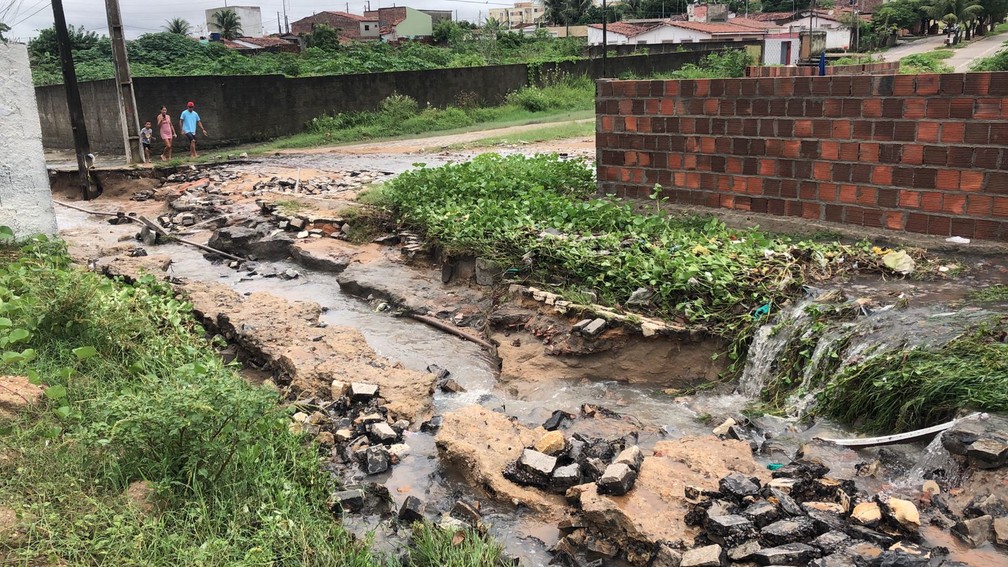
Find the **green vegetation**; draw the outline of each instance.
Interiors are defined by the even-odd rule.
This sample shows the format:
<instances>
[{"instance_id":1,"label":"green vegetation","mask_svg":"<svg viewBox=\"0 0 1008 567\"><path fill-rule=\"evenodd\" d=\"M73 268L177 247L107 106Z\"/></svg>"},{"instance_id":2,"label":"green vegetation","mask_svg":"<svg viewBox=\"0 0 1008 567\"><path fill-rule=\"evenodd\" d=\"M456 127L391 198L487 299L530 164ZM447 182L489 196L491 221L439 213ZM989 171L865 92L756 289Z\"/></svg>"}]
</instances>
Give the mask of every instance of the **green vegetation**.
<instances>
[{"instance_id":1,"label":"green vegetation","mask_svg":"<svg viewBox=\"0 0 1008 567\"><path fill-rule=\"evenodd\" d=\"M992 56L979 59L973 62L970 67L970 71L975 72L991 72L1004 71L1008 70L1008 49L1002 49Z\"/></svg>"},{"instance_id":2,"label":"green vegetation","mask_svg":"<svg viewBox=\"0 0 1008 567\"><path fill-rule=\"evenodd\" d=\"M970 294L969 293L968 299L973 301L990 302L995 302L1008 301L1008 285L991 285L991 286L981 289L976 290Z\"/></svg>"},{"instance_id":3,"label":"green vegetation","mask_svg":"<svg viewBox=\"0 0 1008 567\"><path fill-rule=\"evenodd\" d=\"M454 532L424 524L414 524L412 542L413 546L410 551L411 564L416 567L495 567L503 550L498 543L472 530Z\"/></svg>"},{"instance_id":4,"label":"green vegetation","mask_svg":"<svg viewBox=\"0 0 1008 567\"><path fill-rule=\"evenodd\" d=\"M565 122L521 131L514 133L490 137L468 142L452 145L451 148L456 149L537 143L541 142L594 135L595 129L595 121L588 121Z\"/></svg>"},{"instance_id":5,"label":"green vegetation","mask_svg":"<svg viewBox=\"0 0 1008 567\"><path fill-rule=\"evenodd\" d=\"M952 51L945 49L923 53L910 55L905 57L900 60L900 74L948 73L953 71L953 67L941 61L952 57Z\"/></svg>"},{"instance_id":6,"label":"green vegetation","mask_svg":"<svg viewBox=\"0 0 1008 567\"><path fill-rule=\"evenodd\" d=\"M846 423L854 424L871 431L905 431L948 420L961 408L998 412L1008 411L1008 344L1003 342L1008 328L1008 318L955 340L941 348L931 350L919 349L891 352L870 358L843 371L840 376L830 382L821 395L821 411Z\"/></svg>"},{"instance_id":7,"label":"green vegetation","mask_svg":"<svg viewBox=\"0 0 1008 567\"><path fill-rule=\"evenodd\" d=\"M449 251L469 251L494 262L516 278L554 289L573 298L592 293L602 304L621 305L640 287L653 290L656 315L707 329L734 341L732 360L743 354L759 318L753 315L762 305L772 310L806 282L854 269L881 270L879 255L866 245L846 246L836 243L817 243L772 236L757 229L733 230L714 218L673 219L660 213L636 215L631 204L607 198L591 198L595 190L592 172L578 162L543 155L531 158L485 154L467 163L436 168L420 168L399 176L382 190L386 205L402 223L418 228ZM654 198L656 210L661 203L657 193Z\"/></svg>"},{"instance_id":8,"label":"green vegetation","mask_svg":"<svg viewBox=\"0 0 1008 567\"><path fill-rule=\"evenodd\" d=\"M378 110L318 117L309 122L306 133L272 143L269 148L291 148L381 138L388 138L462 129L478 124L511 123L541 119L572 112L580 113L574 118L582 118L594 108L594 86L591 80L583 76L562 78L551 86L524 88L509 95L505 105L493 107L478 106L466 93L460 93L460 106L445 108L421 108L414 99L403 95L393 95L382 101Z\"/></svg>"},{"instance_id":9,"label":"green vegetation","mask_svg":"<svg viewBox=\"0 0 1008 567\"><path fill-rule=\"evenodd\" d=\"M528 63L569 60L581 57L585 43L583 38L556 39L542 36L528 37L505 31L491 33L481 29L457 29L458 38L443 47L411 42L397 47L379 41L340 46L335 30L322 26L305 38L308 48L301 53L264 53L251 56L241 54L216 42L205 44L180 34L167 32L145 34L126 44L133 76L245 75L278 74L294 77L477 66L508 63ZM71 40L78 79L82 81L112 78L114 73L109 39L77 27L71 30ZM29 43L35 85L62 83L54 32L48 27ZM169 28L177 32L180 28L169 22Z\"/></svg>"},{"instance_id":10,"label":"green vegetation","mask_svg":"<svg viewBox=\"0 0 1008 567\"><path fill-rule=\"evenodd\" d=\"M728 50L720 52L715 52L705 56L699 65L687 64L680 69L669 73L657 74L655 78L670 79L728 78L743 77L747 66L753 63L752 57L744 50Z\"/></svg>"}]
</instances>

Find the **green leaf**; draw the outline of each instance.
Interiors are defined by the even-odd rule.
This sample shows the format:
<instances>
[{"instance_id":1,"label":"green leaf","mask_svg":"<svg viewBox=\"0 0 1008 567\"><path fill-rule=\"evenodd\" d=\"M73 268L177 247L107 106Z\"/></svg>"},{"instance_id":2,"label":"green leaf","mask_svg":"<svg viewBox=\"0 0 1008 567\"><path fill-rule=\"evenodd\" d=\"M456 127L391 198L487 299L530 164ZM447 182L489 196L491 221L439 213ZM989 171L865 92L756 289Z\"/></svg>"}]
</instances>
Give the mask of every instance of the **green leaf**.
<instances>
[{"instance_id":1,"label":"green leaf","mask_svg":"<svg viewBox=\"0 0 1008 567\"><path fill-rule=\"evenodd\" d=\"M30 337L30 332L25 329L20 328L16 328L11 331L8 336L8 343L11 344L21 341L25 340Z\"/></svg>"},{"instance_id":2,"label":"green leaf","mask_svg":"<svg viewBox=\"0 0 1008 567\"><path fill-rule=\"evenodd\" d=\"M71 407L63 405L57 408L52 412L57 415L61 419L67 419L71 412Z\"/></svg>"},{"instance_id":3,"label":"green leaf","mask_svg":"<svg viewBox=\"0 0 1008 567\"><path fill-rule=\"evenodd\" d=\"M0 328L8 328L12 326L13 322L8 318L4 317L0 317Z\"/></svg>"},{"instance_id":4,"label":"green leaf","mask_svg":"<svg viewBox=\"0 0 1008 567\"><path fill-rule=\"evenodd\" d=\"M67 395L67 391L65 387L61 385L56 385L50 387L46 389L44 393L46 397L50 399L55 400L65 399Z\"/></svg>"},{"instance_id":5,"label":"green leaf","mask_svg":"<svg viewBox=\"0 0 1008 567\"><path fill-rule=\"evenodd\" d=\"M76 348L72 351L78 360L85 360L97 355L97 351L94 347L90 346L85 346Z\"/></svg>"}]
</instances>

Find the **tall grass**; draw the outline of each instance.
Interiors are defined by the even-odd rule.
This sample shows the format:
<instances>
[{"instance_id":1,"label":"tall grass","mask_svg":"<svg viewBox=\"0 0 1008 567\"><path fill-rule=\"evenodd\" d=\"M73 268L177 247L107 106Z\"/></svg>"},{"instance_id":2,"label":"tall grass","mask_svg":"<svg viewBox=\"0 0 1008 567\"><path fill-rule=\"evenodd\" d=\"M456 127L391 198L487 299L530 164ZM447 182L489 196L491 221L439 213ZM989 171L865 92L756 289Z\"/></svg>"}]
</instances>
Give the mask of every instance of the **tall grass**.
<instances>
[{"instance_id":1,"label":"tall grass","mask_svg":"<svg viewBox=\"0 0 1008 567\"><path fill-rule=\"evenodd\" d=\"M290 434L275 392L248 384L218 357L191 316L191 306L151 279L129 286L72 268L60 244L41 242L19 253L8 250L0 264L0 344L6 345L4 374L29 374L48 387L46 404L14 418L0 418L0 503L24 515L25 537L0 539L0 564L128 565L376 565L378 560L345 533L325 505L333 487L329 476L320 470L315 448ZM126 505L125 487L137 480L146 480L155 488L157 511L145 512Z\"/></svg>"}]
</instances>

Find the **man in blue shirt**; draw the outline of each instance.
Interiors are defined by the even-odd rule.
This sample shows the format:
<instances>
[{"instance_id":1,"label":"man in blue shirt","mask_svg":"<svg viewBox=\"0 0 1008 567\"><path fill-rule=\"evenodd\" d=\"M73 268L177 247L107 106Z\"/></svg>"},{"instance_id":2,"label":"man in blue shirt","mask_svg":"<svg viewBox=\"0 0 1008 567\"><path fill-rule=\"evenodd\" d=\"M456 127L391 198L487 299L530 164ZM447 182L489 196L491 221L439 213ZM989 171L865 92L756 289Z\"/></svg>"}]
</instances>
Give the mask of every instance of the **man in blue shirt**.
<instances>
[{"instance_id":1,"label":"man in blue shirt","mask_svg":"<svg viewBox=\"0 0 1008 567\"><path fill-rule=\"evenodd\" d=\"M198 157L196 151L196 128L199 127L205 137L207 133L201 122L199 115L194 110L194 102L189 101L187 105L187 109L181 112L180 117L180 129L189 141L190 157Z\"/></svg>"}]
</instances>

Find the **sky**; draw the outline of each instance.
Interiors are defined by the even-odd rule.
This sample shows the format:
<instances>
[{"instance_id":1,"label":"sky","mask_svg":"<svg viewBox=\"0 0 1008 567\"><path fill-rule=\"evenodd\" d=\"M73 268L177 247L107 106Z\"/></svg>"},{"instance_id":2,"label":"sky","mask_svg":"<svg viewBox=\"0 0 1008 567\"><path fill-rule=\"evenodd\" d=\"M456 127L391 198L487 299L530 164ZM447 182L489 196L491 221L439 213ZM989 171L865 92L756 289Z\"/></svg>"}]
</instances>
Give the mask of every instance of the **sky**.
<instances>
[{"instance_id":1,"label":"sky","mask_svg":"<svg viewBox=\"0 0 1008 567\"><path fill-rule=\"evenodd\" d=\"M291 22L320 11L348 11L359 14L364 10L366 0L339 1L327 0L184 0L119 0L126 36L131 40L144 33L162 31L166 21L176 17L183 18L195 27L205 27L205 10L228 5L257 6L261 8L263 23L266 33L275 33L277 29L277 12L283 13L285 3L288 18ZM0 20L13 28L5 37L26 41L54 23L50 0L0 0ZM472 21L486 17L488 9L513 5L505 0L383 0L371 0L371 8L396 5L405 5L418 9L456 10L460 19ZM108 35L104 0L62 0L68 25L80 26L103 35Z\"/></svg>"}]
</instances>

